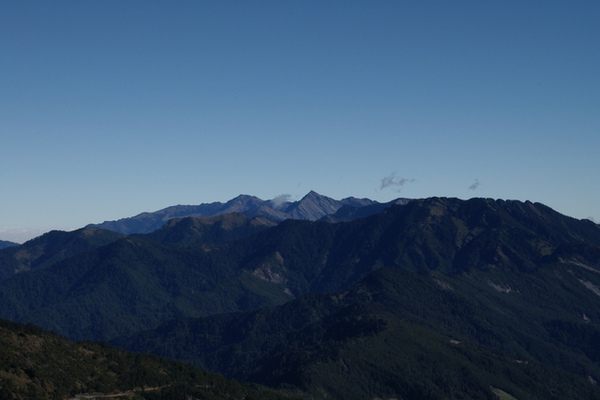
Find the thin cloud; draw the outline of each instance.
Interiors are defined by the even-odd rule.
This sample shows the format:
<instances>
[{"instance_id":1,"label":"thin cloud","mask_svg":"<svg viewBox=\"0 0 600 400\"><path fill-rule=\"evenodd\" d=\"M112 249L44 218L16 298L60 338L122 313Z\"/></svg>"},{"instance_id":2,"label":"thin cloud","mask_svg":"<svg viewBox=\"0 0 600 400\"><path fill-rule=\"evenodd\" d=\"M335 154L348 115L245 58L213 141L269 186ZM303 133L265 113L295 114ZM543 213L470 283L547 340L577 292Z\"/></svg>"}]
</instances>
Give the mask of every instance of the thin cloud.
<instances>
[{"instance_id":1,"label":"thin cloud","mask_svg":"<svg viewBox=\"0 0 600 400\"><path fill-rule=\"evenodd\" d=\"M476 178L474 183L470 185L468 189L470 190L474 190L478 189L478 188L480 185L480 183L478 179L477 180Z\"/></svg>"},{"instance_id":2,"label":"thin cloud","mask_svg":"<svg viewBox=\"0 0 600 400\"><path fill-rule=\"evenodd\" d=\"M292 196L289 194L283 194L278 196L271 200L270 201L273 207L273 208L277 209L281 207L290 201Z\"/></svg>"},{"instance_id":3,"label":"thin cloud","mask_svg":"<svg viewBox=\"0 0 600 400\"><path fill-rule=\"evenodd\" d=\"M381 179L380 186L380 190L388 188L394 188L397 192L401 192L401 191L405 184L410 183L416 180L398 176L395 172L388 176Z\"/></svg>"}]
</instances>

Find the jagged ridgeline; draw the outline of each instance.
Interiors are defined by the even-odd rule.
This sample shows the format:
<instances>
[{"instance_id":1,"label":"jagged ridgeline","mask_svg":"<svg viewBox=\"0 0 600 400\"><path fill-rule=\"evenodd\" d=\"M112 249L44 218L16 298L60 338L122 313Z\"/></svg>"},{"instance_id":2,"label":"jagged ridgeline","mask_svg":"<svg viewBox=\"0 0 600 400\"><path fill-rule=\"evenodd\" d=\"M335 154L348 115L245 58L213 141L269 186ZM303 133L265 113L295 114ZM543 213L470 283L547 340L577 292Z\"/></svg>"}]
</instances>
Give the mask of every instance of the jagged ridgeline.
<instances>
[{"instance_id":1,"label":"jagged ridgeline","mask_svg":"<svg viewBox=\"0 0 600 400\"><path fill-rule=\"evenodd\" d=\"M114 340L120 346L176 358L233 378L299 391L315 398L491 398L507 392L517 399L600 398L596 382L600 382L600 227L590 221L572 219L538 203L484 199L431 198L385 204L370 202L337 205L316 220L273 219L263 214L247 215L240 212L200 217L187 216L169 220L152 233L125 235L93 227L68 233L59 240L57 233L0 252L0 261L9 266L0 285L0 317L38 325L72 339ZM329 204L313 192L295 205L277 203L276 210L306 209L301 204Z\"/></svg>"},{"instance_id":2,"label":"jagged ridgeline","mask_svg":"<svg viewBox=\"0 0 600 400\"><path fill-rule=\"evenodd\" d=\"M340 200L336 200L311 191L299 201L289 201L286 195L272 200L263 200L257 197L248 195L241 195L224 203L218 202L195 205L181 205L173 206L154 212L146 212L130 218L125 218L115 221L106 221L100 224L88 225L92 227L97 227L125 234L140 233L150 233L161 227L168 221L174 218L195 217L206 217L232 213L239 213L251 217L262 216L277 222L287 219L316 220L326 217L333 217L340 210L340 217L346 217L345 213L352 213L361 208L373 206L372 212L380 211L386 205L367 199L360 199L351 197ZM394 202L405 202L406 200L400 199Z\"/></svg>"}]
</instances>

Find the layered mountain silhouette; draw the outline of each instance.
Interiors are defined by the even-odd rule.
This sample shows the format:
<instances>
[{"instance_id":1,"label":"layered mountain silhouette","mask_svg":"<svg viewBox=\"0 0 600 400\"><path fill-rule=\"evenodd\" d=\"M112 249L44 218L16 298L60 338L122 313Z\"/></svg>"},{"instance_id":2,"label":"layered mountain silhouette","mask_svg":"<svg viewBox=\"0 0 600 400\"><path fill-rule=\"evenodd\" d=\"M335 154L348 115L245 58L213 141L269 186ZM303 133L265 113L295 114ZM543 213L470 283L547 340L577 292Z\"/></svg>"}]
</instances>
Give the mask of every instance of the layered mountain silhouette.
<instances>
[{"instance_id":1,"label":"layered mountain silhouette","mask_svg":"<svg viewBox=\"0 0 600 400\"><path fill-rule=\"evenodd\" d=\"M140 233L148 233L160 228L168 221L174 218L193 217L205 217L231 213L239 213L251 217L263 216L275 221L281 221L286 219L317 220L329 215L333 214L341 208L347 206L353 209L373 205L378 203L372 200L351 197L340 200L335 200L311 191L299 201L290 202L284 199L262 200L255 196L241 195L224 203L218 202L196 205L181 205L173 206L154 212L145 212L133 217L89 225L125 234Z\"/></svg>"},{"instance_id":2,"label":"layered mountain silhouette","mask_svg":"<svg viewBox=\"0 0 600 400\"><path fill-rule=\"evenodd\" d=\"M20 244L8 241L0 240L0 250L5 248L17 246Z\"/></svg>"},{"instance_id":3,"label":"layered mountain silhouette","mask_svg":"<svg viewBox=\"0 0 600 400\"><path fill-rule=\"evenodd\" d=\"M476 199L465 201L454 199L430 198L388 208L384 212L349 222L335 224L316 221L288 220L235 241L215 243L193 239L195 234L206 235L203 230L190 229L195 225L188 219L177 220L152 234L123 237L100 247L62 259L51 265L31 272L18 274L0 283L0 316L18 321L35 323L74 339L92 338L101 340L151 327L175 317L208 315L280 304L307 293L345 290L379 268L386 267L421 273L436 272L448 275L481 273L492 274L502 271L529 273L537 271L542 263L571 246L588 246L591 253L600 243L600 231L595 224L566 217L540 204ZM239 226L246 230L251 220L238 214ZM594 273L582 267L577 271L593 275L584 279L596 285ZM171 239L179 236L182 243L173 243ZM593 266L593 256L583 264ZM576 256L561 255L563 261Z\"/></svg>"},{"instance_id":4,"label":"layered mountain silhouette","mask_svg":"<svg viewBox=\"0 0 600 400\"><path fill-rule=\"evenodd\" d=\"M45 267L67 258L102 246L112 242L124 236L114 232L93 228L84 228L72 232L52 231L31 240L19 246L11 246L0 251L0 280L7 279L15 274Z\"/></svg>"},{"instance_id":5,"label":"layered mountain silhouette","mask_svg":"<svg viewBox=\"0 0 600 400\"><path fill-rule=\"evenodd\" d=\"M176 218L169 221L161 228L151 233L141 236L154 241L163 242L184 244L201 243L218 243L231 241L249 236L277 225L277 222L266 217L255 217L251 218L239 213L235 212L234 213L222 214L210 217L194 217Z\"/></svg>"},{"instance_id":6,"label":"layered mountain silhouette","mask_svg":"<svg viewBox=\"0 0 600 400\"><path fill-rule=\"evenodd\" d=\"M435 274L423 275L383 267L346 291L330 294L311 294L277 307L248 312L171 321L154 330L115 340L118 346L181 360L242 381L251 381L279 388L294 386L301 387L316 398L364 399L375 398L496 399L496 393L509 393L519 399L578 398L598 398L600 389L589 382L599 374L598 330L582 318L583 310L573 313L558 301L544 304L543 291L530 287L531 293L518 293L516 286L511 294L490 283ZM581 302L593 301L593 293L581 295ZM544 276L553 275L557 267L550 267ZM550 306L556 306L555 314L544 312ZM584 370L587 375L576 376Z\"/></svg>"},{"instance_id":7,"label":"layered mountain silhouette","mask_svg":"<svg viewBox=\"0 0 600 400\"><path fill-rule=\"evenodd\" d=\"M52 232L18 247L0 250L0 267L9 272L0 283L0 317L39 326L74 340L111 340L124 348L175 358L235 379L255 382L311 398L378 398L435 399L482 398L561 399L600 398L600 377L600 227L590 221L569 218L539 203L504 200L432 198L383 204L353 199L342 205L311 192L299 203L271 202L289 213L285 219L243 210L247 201L228 203L233 212L200 217L170 218L152 232L127 235L92 227L72 232ZM153 218L163 219L175 214L171 210ZM306 219L291 218L294 211Z\"/></svg>"}]
</instances>

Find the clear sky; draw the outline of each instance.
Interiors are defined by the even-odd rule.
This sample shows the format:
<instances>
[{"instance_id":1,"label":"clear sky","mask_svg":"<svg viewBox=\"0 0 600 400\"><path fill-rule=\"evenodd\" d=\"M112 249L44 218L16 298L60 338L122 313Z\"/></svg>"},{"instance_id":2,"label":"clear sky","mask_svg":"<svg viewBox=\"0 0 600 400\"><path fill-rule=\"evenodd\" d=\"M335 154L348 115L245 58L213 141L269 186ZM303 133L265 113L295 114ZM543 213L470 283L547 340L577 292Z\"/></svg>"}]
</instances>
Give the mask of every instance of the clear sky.
<instances>
[{"instance_id":1,"label":"clear sky","mask_svg":"<svg viewBox=\"0 0 600 400\"><path fill-rule=\"evenodd\" d=\"M399 197L417 198L443 196L463 198L484 197L537 201L575 218L600 218L600 1L490 1L286 1L153 1L149 0L51 1L0 1L0 239L20 242L51 229L70 229L175 205L226 201L242 193L270 199L285 193L297 200L311 190L338 199L350 196L386 201Z\"/></svg>"}]
</instances>

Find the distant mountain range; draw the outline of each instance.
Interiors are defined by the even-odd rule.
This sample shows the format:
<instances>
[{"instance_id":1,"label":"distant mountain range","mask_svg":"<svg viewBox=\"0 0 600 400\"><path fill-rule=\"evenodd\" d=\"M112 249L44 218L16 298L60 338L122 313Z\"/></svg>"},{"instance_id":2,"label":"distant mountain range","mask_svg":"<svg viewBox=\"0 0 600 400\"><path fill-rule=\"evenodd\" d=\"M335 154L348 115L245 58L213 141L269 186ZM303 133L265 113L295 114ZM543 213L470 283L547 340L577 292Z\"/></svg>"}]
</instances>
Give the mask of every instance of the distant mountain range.
<instances>
[{"instance_id":1,"label":"distant mountain range","mask_svg":"<svg viewBox=\"0 0 600 400\"><path fill-rule=\"evenodd\" d=\"M72 232L51 232L17 247L0 249L0 318L37 325L71 339L109 341L123 348L174 358L231 378L268 386L307 399L327 398L478 399L600 399L600 227L588 220L578 220L562 215L542 204L507 200L432 198L382 204L368 200L347 199L339 202L311 192L299 202L266 205L261 199L243 196L214 208L211 216L177 216L174 208L122 220L122 227L162 222L153 232L126 234L91 226ZM298 217L273 217L273 210Z\"/></svg>"},{"instance_id":2,"label":"distant mountain range","mask_svg":"<svg viewBox=\"0 0 600 400\"><path fill-rule=\"evenodd\" d=\"M20 244L12 242L0 240L0 250L5 248L10 247L18 246Z\"/></svg>"},{"instance_id":3,"label":"distant mountain range","mask_svg":"<svg viewBox=\"0 0 600 400\"><path fill-rule=\"evenodd\" d=\"M311 191L299 201L290 202L278 199L268 200L263 200L253 196L241 195L224 203L218 202L196 205L181 205L173 206L154 212L145 212L133 217L112 221L108 221L98 224L92 224L87 226L101 228L124 234L143 233L153 232L161 227L168 221L174 218L193 217L207 217L230 213L238 213L251 217L263 216L275 221L282 221L286 219L295 219L315 221L328 216L330 222L346 219L353 219L355 214L362 217L379 212L393 203L407 203L407 199L399 199L389 203L383 204L367 199L360 199L351 197L340 200L335 200ZM362 214L358 212L360 208L365 208Z\"/></svg>"}]
</instances>

